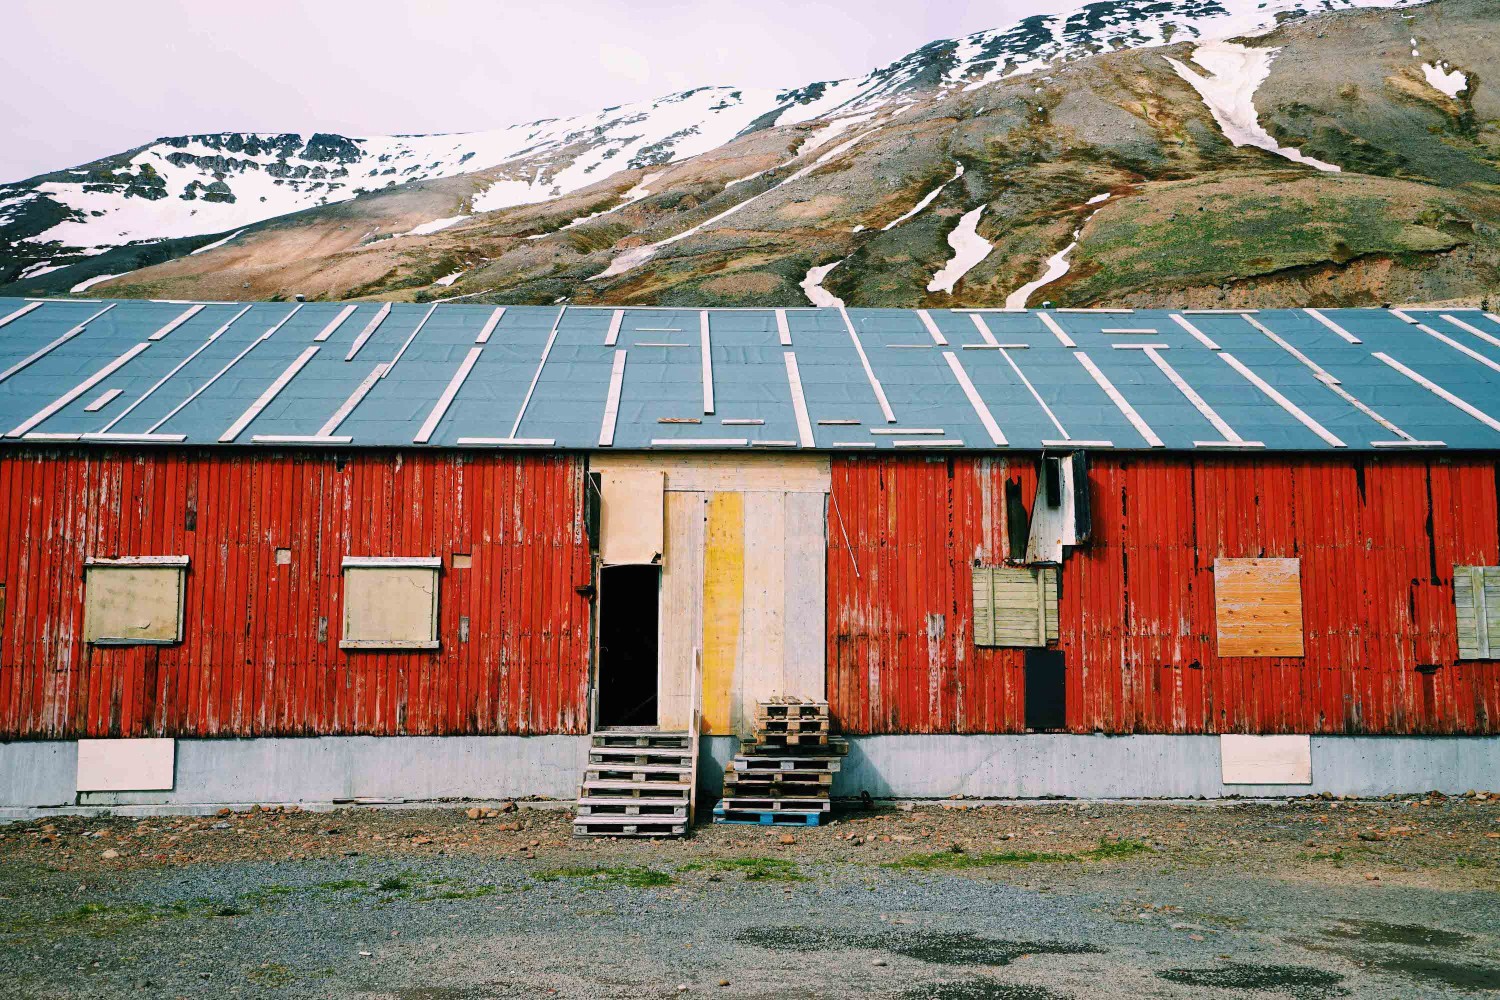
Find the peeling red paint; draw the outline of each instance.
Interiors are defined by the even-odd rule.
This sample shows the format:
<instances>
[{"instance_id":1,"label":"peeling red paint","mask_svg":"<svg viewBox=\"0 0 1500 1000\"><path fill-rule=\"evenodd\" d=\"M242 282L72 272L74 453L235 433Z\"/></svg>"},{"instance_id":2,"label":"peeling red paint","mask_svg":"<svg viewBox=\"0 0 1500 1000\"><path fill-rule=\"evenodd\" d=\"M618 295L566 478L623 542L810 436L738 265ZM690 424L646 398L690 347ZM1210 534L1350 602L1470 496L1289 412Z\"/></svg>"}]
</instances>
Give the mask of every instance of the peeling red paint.
<instances>
[{"instance_id":1,"label":"peeling red paint","mask_svg":"<svg viewBox=\"0 0 1500 1000\"><path fill-rule=\"evenodd\" d=\"M6 618L0 646L0 737L53 738L78 736L577 733L586 731L590 604L573 589L590 581L589 551L582 524L582 461L570 456L357 453L349 456L178 452L22 452L0 457L0 582L6 586ZM340 651L343 556L442 556L438 652ZM83 561L87 556L188 555L184 642L168 647L91 647L82 643ZM452 553L472 555L472 569L453 569ZM290 564L276 564L275 548L290 548ZM468 642L459 641L462 617L473 623Z\"/></svg>"},{"instance_id":2,"label":"peeling red paint","mask_svg":"<svg viewBox=\"0 0 1500 1000\"><path fill-rule=\"evenodd\" d=\"M1061 574L1060 645L1067 662L1067 723L1072 732L1500 733L1500 663L1456 660L1453 565L1500 563L1496 461L1472 457L1276 457L1104 456L1089 465L1094 541L1068 555ZM835 458L831 488L850 542L831 527L828 543L828 692L835 713L850 733L1023 732L1024 667L1022 651L973 647L969 565L1008 557L1003 482L1017 479L1029 501L1037 481L1032 458L904 457ZM1219 658L1215 652L1213 562L1216 557L1301 557L1306 656L1299 658ZM942 638L934 639L933 616L946 617Z\"/></svg>"}]
</instances>

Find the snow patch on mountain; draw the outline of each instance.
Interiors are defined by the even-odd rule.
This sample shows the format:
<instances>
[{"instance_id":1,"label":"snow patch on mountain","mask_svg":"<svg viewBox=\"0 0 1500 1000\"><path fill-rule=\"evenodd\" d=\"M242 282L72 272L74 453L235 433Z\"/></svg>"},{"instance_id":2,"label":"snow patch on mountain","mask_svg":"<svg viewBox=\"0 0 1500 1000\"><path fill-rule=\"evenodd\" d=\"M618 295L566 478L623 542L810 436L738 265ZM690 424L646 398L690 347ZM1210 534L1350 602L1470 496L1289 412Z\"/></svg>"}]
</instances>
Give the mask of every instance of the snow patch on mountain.
<instances>
[{"instance_id":1,"label":"snow patch on mountain","mask_svg":"<svg viewBox=\"0 0 1500 1000\"><path fill-rule=\"evenodd\" d=\"M1429 63L1422 66L1425 78L1429 85L1446 96L1455 99L1469 88L1469 81L1466 75L1460 71L1451 69L1447 63Z\"/></svg>"},{"instance_id":2,"label":"snow patch on mountain","mask_svg":"<svg viewBox=\"0 0 1500 1000\"><path fill-rule=\"evenodd\" d=\"M190 255L198 255L226 245L244 232L244 229L239 229L227 236L218 240L193 250Z\"/></svg>"},{"instance_id":3,"label":"snow patch on mountain","mask_svg":"<svg viewBox=\"0 0 1500 1000\"><path fill-rule=\"evenodd\" d=\"M953 177L939 185L917 202L915 206L907 212L883 226L881 231L888 231L894 228L923 211L933 202L948 184L961 178L964 172L964 167L961 163L956 165L956 171Z\"/></svg>"},{"instance_id":4,"label":"snow patch on mountain","mask_svg":"<svg viewBox=\"0 0 1500 1000\"><path fill-rule=\"evenodd\" d=\"M1272 62L1280 50L1273 48L1252 48L1225 41L1216 41L1197 46L1191 59L1210 73L1209 77L1200 74L1176 59L1166 57L1177 73L1197 90L1225 135L1236 147L1254 146L1325 172L1341 172L1341 167L1311 157L1294 148L1280 146L1260 124L1253 99L1256 91L1269 75Z\"/></svg>"},{"instance_id":5,"label":"snow patch on mountain","mask_svg":"<svg viewBox=\"0 0 1500 1000\"><path fill-rule=\"evenodd\" d=\"M985 207L981 205L963 216L953 231L949 233L947 240L954 253L953 258L934 275L927 287L927 291L951 293L957 282L975 266L984 260L993 249L992 245L977 233L977 226Z\"/></svg>"},{"instance_id":6,"label":"snow patch on mountain","mask_svg":"<svg viewBox=\"0 0 1500 1000\"><path fill-rule=\"evenodd\" d=\"M1013 292L1006 298L1005 308L1010 309L1025 310L1028 299L1035 291L1058 280L1067 274L1071 267L1070 255L1077 247L1083 230L1092 219L1101 209L1095 209L1073 233L1072 242L1061 251L1048 259L1046 269L1040 277ZM1112 196L1106 192L1088 199L1086 204L1091 205L1101 204Z\"/></svg>"},{"instance_id":7,"label":"snow patch on mountain","mask_svg":"<svg viewBox=\"0 0 1500 1000\"><path fill-rule=\"evenodd\" d=\"M424 223L402 233L395 234L397 237L427 235L442 231L470 218L468 215L460 215L452 217L442 218Z\"/></svg>"},{"instance_id":8,"label":"snow patch on mountain","mask_svg":"<svg viewBox=\"0 0 1500 1000\"><path fill-rule=\"evenodd\" d=\"M844 308L845 302L822 287L822 283L830 273L849 258L844 258L825 265L810 268L800 286L813 306Z\"/></svg>"}]
</instances>

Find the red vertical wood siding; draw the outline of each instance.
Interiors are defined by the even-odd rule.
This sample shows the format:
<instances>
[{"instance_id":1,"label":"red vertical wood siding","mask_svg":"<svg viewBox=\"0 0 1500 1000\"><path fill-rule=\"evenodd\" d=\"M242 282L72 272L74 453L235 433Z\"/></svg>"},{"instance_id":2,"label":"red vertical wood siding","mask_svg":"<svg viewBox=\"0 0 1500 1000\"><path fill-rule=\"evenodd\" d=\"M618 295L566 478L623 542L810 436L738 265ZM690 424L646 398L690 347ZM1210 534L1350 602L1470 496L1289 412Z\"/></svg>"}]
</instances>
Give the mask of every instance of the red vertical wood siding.
<instances>
[{"instance_id":1,"label":"red vertical wood siding","mask_svg":"<svg viewBox=\"0 0 1500 1000\"><path fill-rule=\"evenodd\" d=\"M1232 457L1096 457L1089 470L1094 540L1067 555L1061 575L1060 642L1067 663L1067 723L1074 732L1500 733L1500 662L1457 660L1452 582L1454 564L1500 564L1496 461L1469 457ZM1035 489L1034 458L842 458L834 460L828 546L828 690L834 712L851 733L1015 732L1024 729L1024 652L974 647L969 565L1008 557L1002 485L1008 478L1020 482L1029 508ZM1212 567L1215 557L1299 557L1301 564L1306 655L1301 658L1217 657Z\"/></svg>"},{"instance_id":2,"label":"red vertical wood siding","mask_svg":"<svg viewBox=\"0 0 1500 1000\"><path fill-rule=\"evenodd\" d=\"M573 589L590 581L590 557L582 519L582 461L577 457L434 453L359 453L340 459L324 455L13 451L0 458L0 582L6 590L0 649L0 736L11 738L171 735L440 734L577 733L586 731L591 605ZM343 651L338 646L342 623L342 558L346 556L441 556L439 650L428 652ZM184 642L166 647L91 647L81 641L85 557L188 555ZM453 553L471 554L472 569L453 569ZM290 564L275 564L278 547L291 549ZM460 617L469 618L468 642L460 639Z\"/></svg>"}]
</instances>

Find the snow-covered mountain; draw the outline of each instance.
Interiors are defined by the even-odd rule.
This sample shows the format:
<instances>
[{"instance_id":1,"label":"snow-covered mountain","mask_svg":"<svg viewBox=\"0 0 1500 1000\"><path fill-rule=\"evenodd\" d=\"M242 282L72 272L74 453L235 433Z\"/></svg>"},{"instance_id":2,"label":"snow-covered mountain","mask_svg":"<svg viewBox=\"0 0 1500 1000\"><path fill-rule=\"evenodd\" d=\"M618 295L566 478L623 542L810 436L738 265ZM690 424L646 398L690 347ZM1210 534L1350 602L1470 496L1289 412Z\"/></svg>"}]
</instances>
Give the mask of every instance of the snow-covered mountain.
<instances>
[{"instance_id":1,"label":"snow-covered mountain","mask_svg":"<svg viewBox=\"0 0 1500 1000\"><path fill-rule=\"evenodd\" d=\"M321 133L221 133L167 138L102 160L0 187L0 284L32 278L123 246L153 246L148 263L183 255L255 223L408 183L488 170L488 184L471 201L475 213L545 201L598 182L619 170L656 166L706 153L747 132L878 108L920 94L967 92L1007 78L1104 52L1264 31L1289 18L1353 8L1403 6L1418 0L1101 0L1064 15L1037 15L1003 28L931 43L863 77L815 83L784 91L708 87L581 116L463 134L353 138Z\"/></svg>"}]
</instances>

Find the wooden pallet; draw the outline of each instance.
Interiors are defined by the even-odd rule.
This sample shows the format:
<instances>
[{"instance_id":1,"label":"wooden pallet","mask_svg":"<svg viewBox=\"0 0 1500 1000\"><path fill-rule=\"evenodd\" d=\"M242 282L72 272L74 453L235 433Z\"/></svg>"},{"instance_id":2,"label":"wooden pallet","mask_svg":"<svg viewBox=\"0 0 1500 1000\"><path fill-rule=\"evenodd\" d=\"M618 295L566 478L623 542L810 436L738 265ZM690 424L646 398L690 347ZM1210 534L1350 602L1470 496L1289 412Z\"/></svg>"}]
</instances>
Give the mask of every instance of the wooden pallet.
<instances>
[{"instance_id":1,"label":"wooden pallet","mask_svg":"<svg viewBox=\"0 0 1500 1000\"><path fill-rule=\"evenodd\" d=\"M805 826L816 826L820 824L824 814L820 811L783 810L779 811L735 810L722 808L722 803L714 808L713 821L717 823L756 825Z\"/></svg>"},{"instance_id":2,"label":"wooden pallet","mask_svg":"<svg viewBox=\"0 0 1500 1000\"><path fill-rule=\"evenodd\" d=\"M684 766L693 751L683 748L659 748L607 747L605 748L592 748L589 752L590 764L607 764L623 763L632 765L649 764L661 764L677 766Z\"/></svg>"},{"instance_id":3,"label":"wooden pallet","mask_svg":"<svg viewBox=\"0 0 1500 1000\"><path fill-rule=\"evenodd\" d=\"M761 753L742 753L731 760L735 771L742 773L774 772L831 773L839 771L842 763L839 757L809 755L792 757L788 756L774 756Z\"/></svg>"},{"instance_id":4,"label":"wooden pallet","mask_svg":"<svg viewBox=\"0 0 1500 1000\"><path fill-rule=\"evenodd\" d=\"M651 764L637 764L630 762L590 762L586 769L590 775L618 774L661 775L663 780L680 781L684 775L690 774L691 769L690 765ZM651 780L648 778L639 778L631 780Z\"/></svg>"},{"instance_id":5,"label":"wooden pallet","mask_svg":"<svg viewBox=\"0 0 1500 1000\"><path fill-rule=\"evenodd\" d=\"M662 802L619 800L593 796L589 796L579 802L576 817L594 820L603 817L634 817L643 820L674 819L686 822L686 801Z\"/></svg>"},{"instance_id":6,"label":"wooden pallet","mask_svg":"<svg viewBox=\"0 0 1500 1000\"><path fill-rule=\"evenodd\" d=\"M757 712L757 720L775 719L782 720L790 718L827 718L829 714L828 704L824 702L812 702L796 704L766 703L758 703Z\"/></svg>"},{"instance_id":7,"label":"wooden pallet","mask_svg":"<svg viewBox=\"0 0 1500 1000\"><path fill-rule=\"evenodd\" d=\"M601 795L621 797L630 796L658 799L668 797L685 800L689 798L689 790L686 785L664 781L650 781L616 780L586 777L582 787L585 795Z\"/></svg>"},{"instance_id":8,"label":"wooden pallet","mask_svg":"<svg viewBox=\"0 0 1500 1000\"><path fill-rule=\"evenodd\" d=\"M680 837L685 833L686 823L680 820L658 822L653 817L581 817L574 820L574 834L580 836L655 837Z\"/></svg>"},{"instance_id":9,"label":"wooden pallet","mask_svg":"<svg viewBox=\"0 0 1500 1000\"><path fill-rule=\"evenodd\" d=\"M624 729L599 730L592 735L592 749L617 748L639 748L676 749L687 753L686 740L682 733Z\"/></svg>"},{"instance_id":10,"label":"wooden pallet","mask_svg":"<svg viewBox=\"0 0 1500 1000\"><path fill-rule=\"evenodd\" d=\"M830 800L826 797L770 797L726 796L720 804L726 812L742 811L747 812L769 812L776 813L792 811L805 812L827 812L830 808Z\"/></svg>"},{"instance_id":11,"label":"wooden pallet","mask_svg":"<svg viewBox=\"0 0 1500 1000\"><path fill-rule=\"evenodd\" d=\"M762 719L757 721L756 732L758 738L763 734L798 733L828 733L831 721L827 718L796 717L798 718Z\"/></svg>"}]
</instances>

